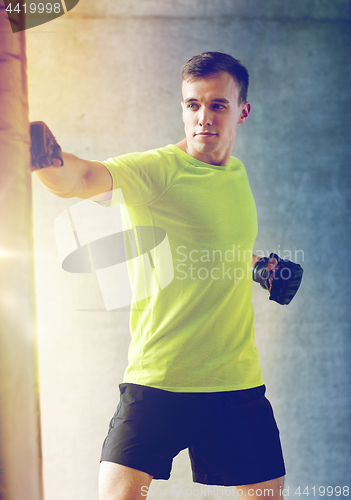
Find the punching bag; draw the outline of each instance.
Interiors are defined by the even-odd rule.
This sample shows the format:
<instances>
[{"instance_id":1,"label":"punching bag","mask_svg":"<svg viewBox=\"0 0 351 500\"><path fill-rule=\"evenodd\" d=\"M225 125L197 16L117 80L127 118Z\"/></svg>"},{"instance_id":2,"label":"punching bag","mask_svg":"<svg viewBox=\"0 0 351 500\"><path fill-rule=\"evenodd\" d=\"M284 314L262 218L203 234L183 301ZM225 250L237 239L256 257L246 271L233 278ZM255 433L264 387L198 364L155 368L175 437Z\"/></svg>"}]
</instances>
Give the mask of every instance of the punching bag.
<instances>
[{"instance_id":1,"label":"punching bag","mask_svg":"<svg viewBox=\"0 0 351 500\"><path fill-rule=\"evenodd\" d=\"M37 369L32 241L31 184L27 86L25 44L25 31L13 32L5 8L4 1L0 0L0 500L43 500L40 434L40 424ZM10 22L24 23L22 13Z\"/></svg>"}]
</instances>

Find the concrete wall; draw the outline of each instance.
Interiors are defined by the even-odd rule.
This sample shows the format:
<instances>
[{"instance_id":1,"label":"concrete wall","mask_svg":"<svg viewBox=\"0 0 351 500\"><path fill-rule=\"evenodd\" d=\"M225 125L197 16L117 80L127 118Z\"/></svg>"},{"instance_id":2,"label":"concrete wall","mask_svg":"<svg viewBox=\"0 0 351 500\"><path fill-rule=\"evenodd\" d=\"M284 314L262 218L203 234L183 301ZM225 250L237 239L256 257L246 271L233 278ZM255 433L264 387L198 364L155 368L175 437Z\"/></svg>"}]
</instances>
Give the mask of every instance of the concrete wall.
<instances>
[{"instance_id":1,"label":"concrete wall","mask_svg":"<svg viewBox=\"0 0 351 500\"><path fill-rule=\"evenodd\" d=\"M274 250L301 263L305 270L302 288L288 308L269 302L263 290L254 286L257 337L268 395L273 404L280 428L288 473L286 481L290 498L298 498L297 488L328 486L350 486L350 334L348 282L351 277L347 266L350 242L350 119L350 1L286 0L250 0L104 1L80 0L78 6L65 16L27 32L30 118L47 121L64 149L88 159L100 159L177 142L184 136L180 112L179 68L191 55L208 50L227 51L247 64L251 77L249 96L253 111L247 123L240 127L234 154L245 162L259 212L259 235L254 249L266 253ZM100 447L118 399L118 385L124 370L129 337L127 312L105 312L100 292L93 276L66 274L60 269L53 232L54 218L76 200L57 199L34 181L34 218L45 489L47 500L95 499ZM187 456L185 451L176 459L170 483L154 482L164 496L166 487L193 488Z\"/></svg>"}]
</instances>

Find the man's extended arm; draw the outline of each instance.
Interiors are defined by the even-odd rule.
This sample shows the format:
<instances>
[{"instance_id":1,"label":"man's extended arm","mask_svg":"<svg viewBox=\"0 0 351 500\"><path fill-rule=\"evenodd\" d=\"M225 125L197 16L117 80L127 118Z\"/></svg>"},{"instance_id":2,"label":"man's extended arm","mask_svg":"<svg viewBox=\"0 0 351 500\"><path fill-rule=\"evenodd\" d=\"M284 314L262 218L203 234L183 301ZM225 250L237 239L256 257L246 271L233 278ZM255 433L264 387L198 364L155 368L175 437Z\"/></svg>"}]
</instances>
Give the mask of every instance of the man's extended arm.
<instances>
[{"instance_id":1,"label":"man's extended arm","mask_svg":"<svg viewBox=\"0 0 351 500\"><path fill-rule=\"evenodd\" d=\"M110 173L103 164L96 161L83 160L72 154L62 152L63 167L59 159L53 157L53 166L35 170L36 175L49 191L58 196L64 198L76 197L83 198L98 197L99 200L108 199L110 196L108 192L112 190L112 179Z\"/></svg>"}]
</instances>

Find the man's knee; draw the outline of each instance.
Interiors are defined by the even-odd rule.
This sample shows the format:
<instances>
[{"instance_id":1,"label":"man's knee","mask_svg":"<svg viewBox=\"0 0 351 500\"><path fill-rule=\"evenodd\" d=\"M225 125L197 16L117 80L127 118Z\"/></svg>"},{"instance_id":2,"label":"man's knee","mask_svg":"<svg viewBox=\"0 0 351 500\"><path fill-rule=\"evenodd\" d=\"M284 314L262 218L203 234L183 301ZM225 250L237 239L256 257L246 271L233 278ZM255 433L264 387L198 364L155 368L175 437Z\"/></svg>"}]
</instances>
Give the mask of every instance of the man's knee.
<instances>
[{"instance_id":1,"label":"man's knee","mask_svg":"<svg viewBox=\"0 0 351 500\"><path fill-rule=\"evenodd\" d=\"M144 472L140 471L115 463L103 461L100 465L99 480L99 500L134 500L145 499L145 494L152 480L152 476Z\"/></svg>"}]
</instances>

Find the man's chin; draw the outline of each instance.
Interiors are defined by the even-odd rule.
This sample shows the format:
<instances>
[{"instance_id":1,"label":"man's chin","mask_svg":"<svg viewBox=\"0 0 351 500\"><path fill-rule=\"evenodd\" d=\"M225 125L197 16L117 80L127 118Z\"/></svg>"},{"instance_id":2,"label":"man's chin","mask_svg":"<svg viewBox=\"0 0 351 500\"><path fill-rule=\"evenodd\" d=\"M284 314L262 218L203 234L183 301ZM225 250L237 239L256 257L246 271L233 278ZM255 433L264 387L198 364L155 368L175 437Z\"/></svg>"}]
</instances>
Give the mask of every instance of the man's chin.
<instances>
[{"instance_id":1,"label":"man's chin","mask_svg":"<svg viewBox=\"0 0 351 500\"><path fill-rule=\"evenodd\" d=\"M210 143L209 141L195 140L192 143L193 146L196 151L204 153L210 153L215 151L216 149L216 147L214 143Z\"/></svg>"}]
</instances>

